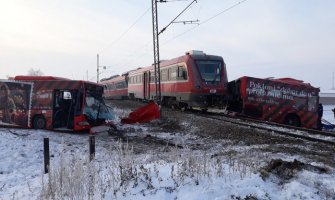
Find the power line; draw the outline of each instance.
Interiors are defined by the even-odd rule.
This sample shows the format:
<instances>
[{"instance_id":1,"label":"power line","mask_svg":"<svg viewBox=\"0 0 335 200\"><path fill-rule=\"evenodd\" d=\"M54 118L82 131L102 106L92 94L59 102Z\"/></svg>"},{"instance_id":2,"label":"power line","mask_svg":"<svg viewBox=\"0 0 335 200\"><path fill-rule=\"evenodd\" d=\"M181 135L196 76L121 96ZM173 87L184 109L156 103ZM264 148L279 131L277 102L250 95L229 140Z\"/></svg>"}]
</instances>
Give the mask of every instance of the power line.
<instances>
[{"instance_id":1,"label":"power line","mask_svg":"<svg viewBox=\"0 0 335 200\"><path fill-rule=\"evenodd\" d=\"M136 19L134 23L130 26L128 27L130 28L126 29L127 30L123 32L118 38L108 45L103 49L102 48L101 52L111 47L121 40L138 22L148 13L151 8L150 6L148 9L146 9L144 13Z\"/></svg>"},{"instance_id":2,"label":"power line","mask_svg":"<svg viewBox=\"0 0 335 200\"><path fill-rule=\"evenodd\" d=\"M205 22L200 23L200 25L206 23L211 20L228 11L232 9L245 2L246 1L248 0L243 0L241 1L240 1L230 7L226 9L225 9L217 14L211 17L204 21Z\"/></svg>"},{"instance_id":3,"label":"power line","mask_svg":"<svg viewBox=\"0 0 335 200\"><path fill-rule=\"evenodd\" d=\"M172 23L174 23L177 18L181 15L195 2L197 2L197 0L193 0L190 4L177 15L172 21L161 30L158 34L158 35L165 31Z\"/></svg>"},{"instance_id":4,"label":"power line","mask_svg":"<svg viewBox=\"0 0 335 200\"><path fill-rule=\"evenodd\" d=\"M197 28L201 25L206 23L212 20L220 15L225 13L226 12L230 10L247 1L248 0L244 0L240 1L233 5L216 14L202 22L180 34L170 39L162 44L162 45L166 45L166 44L187 33L195 29L196 28Z\"/></svg>"}]
</instances>

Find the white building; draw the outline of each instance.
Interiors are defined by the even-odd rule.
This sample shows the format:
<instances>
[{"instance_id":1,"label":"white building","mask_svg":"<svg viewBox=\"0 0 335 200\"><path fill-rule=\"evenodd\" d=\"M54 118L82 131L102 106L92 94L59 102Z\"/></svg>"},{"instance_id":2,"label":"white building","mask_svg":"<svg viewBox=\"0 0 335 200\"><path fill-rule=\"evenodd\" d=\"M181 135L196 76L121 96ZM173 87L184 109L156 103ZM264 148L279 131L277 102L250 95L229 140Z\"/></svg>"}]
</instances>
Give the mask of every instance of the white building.
<instances>
[{"instance_id":1,"label":"white building","mask_svg":"<svg viewBox=\"0 0 335 200\"><path fill-rule=\"evenodd\" d=\"M325 105L335 105L335 90L330 90L328 91L323 91L319 93L320 99L319 101L321 101L319 102Z\"/></svg>"}]
</instances>

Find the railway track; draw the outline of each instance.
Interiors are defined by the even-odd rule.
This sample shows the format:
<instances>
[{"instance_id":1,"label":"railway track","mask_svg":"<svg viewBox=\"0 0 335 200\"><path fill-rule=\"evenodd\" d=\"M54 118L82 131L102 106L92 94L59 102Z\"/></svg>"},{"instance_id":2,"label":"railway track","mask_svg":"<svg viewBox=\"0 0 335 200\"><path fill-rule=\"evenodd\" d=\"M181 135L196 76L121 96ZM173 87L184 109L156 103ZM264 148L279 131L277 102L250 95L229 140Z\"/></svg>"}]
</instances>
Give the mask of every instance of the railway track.
<instances>
[{"instance_id":1,"label":"railway track","mask_svg":"<svg viewBox=\"0 0 335 200\"><path fill-rule=\"evenodd\" d=\"M228 115L222 114L212 113L208 112L206 113L196 112L201 116L212 119L227 122L238 125L258 129L268 131L279 134L302 139L315 142L320 142L332 145L335 145L335 133L330 132L326 131L322 131L297 127L281 124L270 122L266 122L258 120L242 117L232 117Z\"/></svg>"},{"instance_id":2,"label":"railway track","mask_svg":"<svg viewBox=\"0 0 335 200\"><path fill-rule=\"evenodd\" d=\"M271 132L292 137L306 140L315 142L319 142L331 145L335 145L335 132L322 131L318 130L302 128L303 127L297 127L281 124L253 119L244 117L233 117L229 115L221 113L211 112L204 112L197 110L186 110L188 111L183 111L191 114L195 114L199 115L203 117L210 118L216 120L223 121L242 126L254 128ZM163 109L163 116L164 114L164 109L172 109L165 107Z\"/></svg>"}]
</instances>

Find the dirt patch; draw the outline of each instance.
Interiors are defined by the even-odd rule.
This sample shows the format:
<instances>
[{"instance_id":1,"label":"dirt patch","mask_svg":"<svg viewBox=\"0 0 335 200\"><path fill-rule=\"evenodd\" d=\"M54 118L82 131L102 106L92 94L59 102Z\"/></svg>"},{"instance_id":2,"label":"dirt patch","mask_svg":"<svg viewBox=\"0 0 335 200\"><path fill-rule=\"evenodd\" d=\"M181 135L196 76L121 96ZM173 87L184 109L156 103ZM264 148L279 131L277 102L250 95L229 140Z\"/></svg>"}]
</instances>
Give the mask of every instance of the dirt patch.
<instances>
[{"instance_id":1,"label":"dirt patch","mask_svg":"<svg viewBox=\"0 0 335 200\"><path fill-rule=\"evenodd\" d=\"M286 183L290 181L291 179L296 177L297 173L298 173L303 170L314 171L312 172L321 173L327 173L328 169L316 166L315 166L301 162L295 159L293 162L288 161L284 161L280 159L274 159L276 160L271 160L269 164L261 169L260 171L262 179L264 180L271 176L272 175L276 176L280 181L280 184Z\"/></svg>"},{"instance_id":2,"label":"dirt patch","mask_svg":"<svg viewBox=\"0 0 335 200\"><path fill-rule=\"evenodd\" d=\"M172 133L178 131L179 131L183 128L180 125L179 121L175 119L167 118L163 118L159 120L155 120L149 123L148 126L151 127L151 131L158 132L168 132Z\"/></svg>"}]
</instances>

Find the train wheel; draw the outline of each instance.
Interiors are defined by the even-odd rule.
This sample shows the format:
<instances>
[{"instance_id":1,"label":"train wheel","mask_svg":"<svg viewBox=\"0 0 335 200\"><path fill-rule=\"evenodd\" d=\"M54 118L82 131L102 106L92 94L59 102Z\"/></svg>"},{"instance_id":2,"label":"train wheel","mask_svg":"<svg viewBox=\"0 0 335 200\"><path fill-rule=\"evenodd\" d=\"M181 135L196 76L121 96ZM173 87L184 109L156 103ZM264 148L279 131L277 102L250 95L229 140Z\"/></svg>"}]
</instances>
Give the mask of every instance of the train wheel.
<instances>
[{"instance_id":1,"label":"train wheel","mask_svg":"<svg viewBox=\"0 0 335 200\"><path fill-rule=\"evenodd\" d=\"M226 110L227 110L228 106L229 105L227 100L224 101L220 104L219 109Z\"/></svg>"},{"instance_id":2,"label":"train wheel","mask_svg":"<svg viewBox=\"0 0 335 200\"><path fill-rule=\"evenodd\" d=\"M179 103L180 110L183 112L187 109L187 104L185 103Z\"/></svg>"},{"instance_id":3,"label":"train wheel","mask_svg":"<svg viewBox=\"0 0 335 200\"><path fill-rule=\"evenodd\" d=\"M46 122L44 117L40 115L38 115L34 117L33 122L33 128L36 129L45 129L46 125Z\"/></svg>"},{"instance_id":4,"label":"train wheel","mask_svg":"<svg viewBox=\"0 0 335 200\"><path fill-rule=\"evenodd\" d=\"M284 123L288 125L300 127L300 120L298 116L294 114L290 114L285 118L285 122Z\"/></svg>"}]
</instances>

